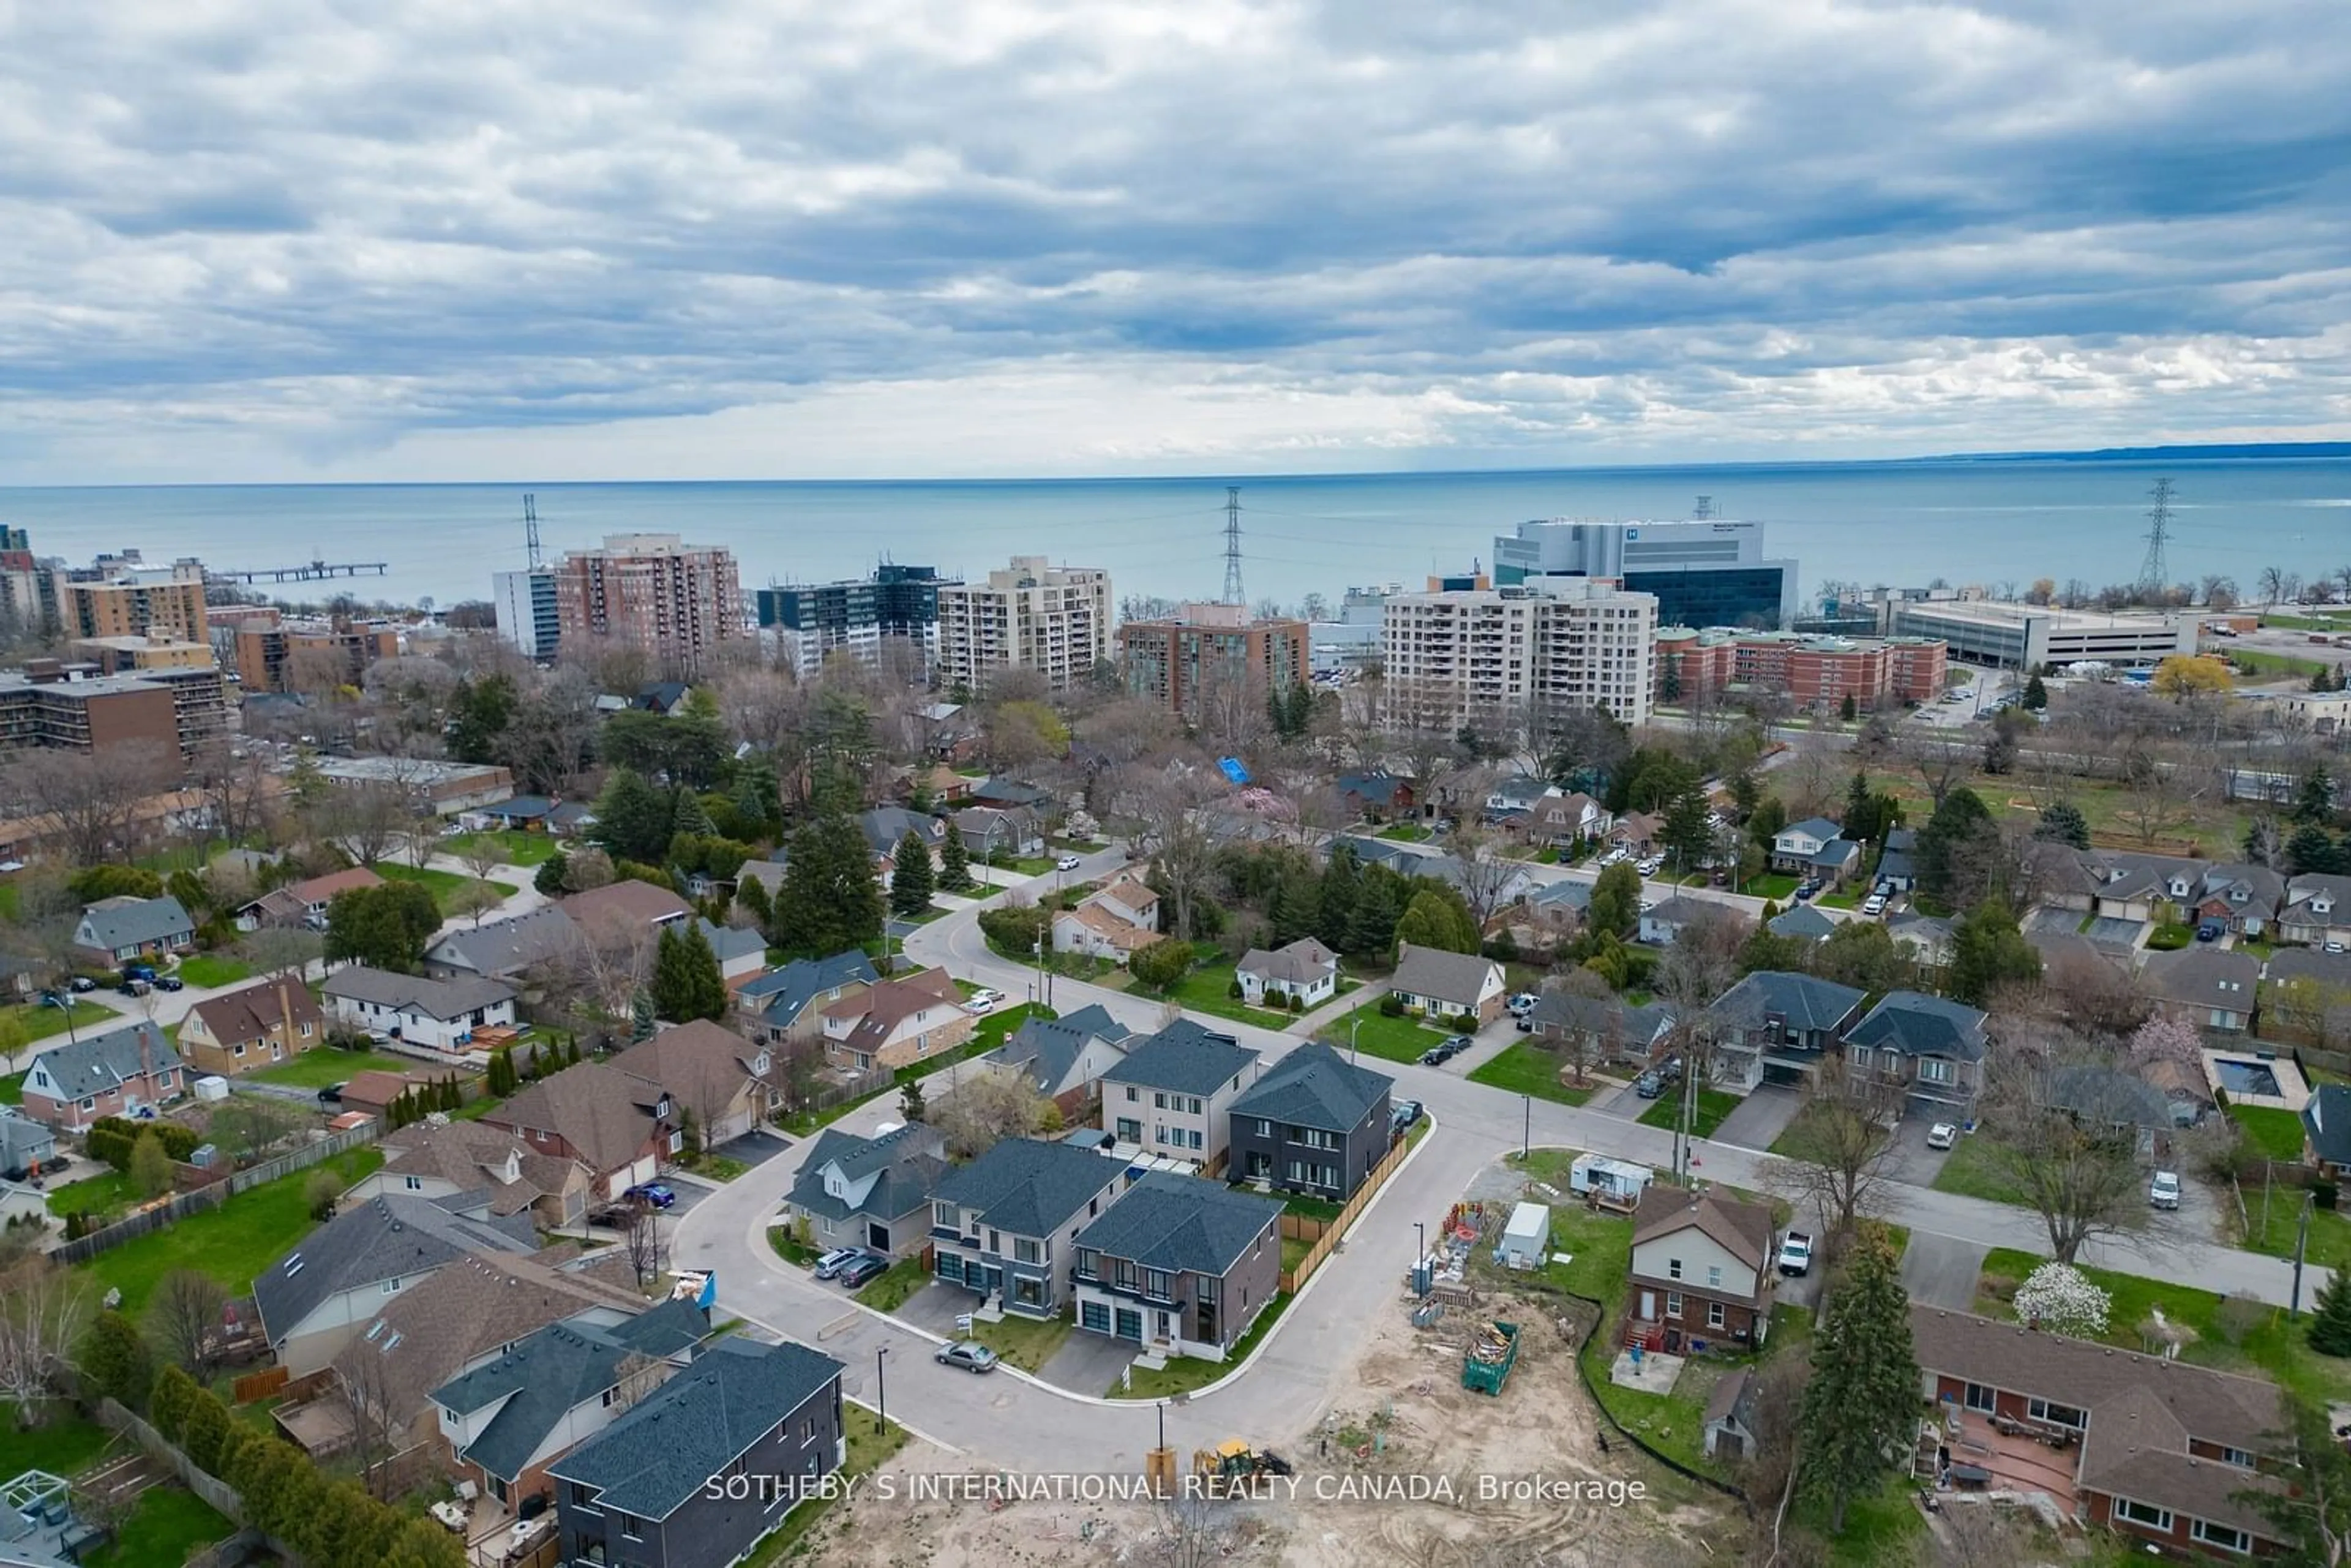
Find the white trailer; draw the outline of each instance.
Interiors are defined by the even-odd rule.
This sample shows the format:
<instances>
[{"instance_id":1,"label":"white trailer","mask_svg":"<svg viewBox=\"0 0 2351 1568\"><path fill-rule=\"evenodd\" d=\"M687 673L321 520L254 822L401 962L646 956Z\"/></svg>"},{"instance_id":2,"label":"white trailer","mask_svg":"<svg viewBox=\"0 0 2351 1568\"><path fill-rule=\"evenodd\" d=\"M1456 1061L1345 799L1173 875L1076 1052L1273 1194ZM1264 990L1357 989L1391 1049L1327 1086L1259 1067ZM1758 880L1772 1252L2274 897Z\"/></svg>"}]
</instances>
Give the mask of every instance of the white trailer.
<instances>
[{"instance_id":1,"label":"white trailer","mask_svg":"<svg viewBox=\"0 0 2351 1568\"><path fill-rule=\"evenodd\" d=\"M1569 1185L1571 1193L1604 1207L1628 1211L1636 1205L1646 1186L1656 1176L1650 1167L1595 1154L1581 1155L1571 1166Z\"/></svg>"}]
</instances>

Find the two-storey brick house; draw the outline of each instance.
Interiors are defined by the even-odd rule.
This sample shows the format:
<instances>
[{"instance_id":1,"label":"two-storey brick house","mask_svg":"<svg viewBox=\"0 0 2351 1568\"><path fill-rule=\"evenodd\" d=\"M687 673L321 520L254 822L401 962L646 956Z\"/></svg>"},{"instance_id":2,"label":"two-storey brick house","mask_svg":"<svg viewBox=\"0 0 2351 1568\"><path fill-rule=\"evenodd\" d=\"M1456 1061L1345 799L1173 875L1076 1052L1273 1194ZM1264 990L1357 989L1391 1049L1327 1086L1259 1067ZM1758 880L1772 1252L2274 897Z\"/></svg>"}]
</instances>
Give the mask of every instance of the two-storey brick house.
<instances>
[{"instance_id":1,"label":"two-storey brick house","mask_svg":"<svg viewBox=\"0 0 2351 1568\"><path fill-rule=\"evenodd\" d=\"M1635 1213L1625 1341L1681 1354L1693 1340L1760 1347L1768 1331L1773 1285L1771 1211L1764 1206L1653 1183L1645 1187Z\"/></svg>"}]
</instances>

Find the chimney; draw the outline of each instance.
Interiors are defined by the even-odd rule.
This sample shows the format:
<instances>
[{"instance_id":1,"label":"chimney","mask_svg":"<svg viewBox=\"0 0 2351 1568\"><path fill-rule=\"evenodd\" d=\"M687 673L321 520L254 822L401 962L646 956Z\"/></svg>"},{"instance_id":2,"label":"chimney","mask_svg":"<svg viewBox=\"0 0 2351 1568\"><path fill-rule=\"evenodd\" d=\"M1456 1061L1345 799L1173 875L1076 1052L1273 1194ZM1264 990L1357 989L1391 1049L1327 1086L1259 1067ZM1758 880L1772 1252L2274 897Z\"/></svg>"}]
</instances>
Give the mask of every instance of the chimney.
<instances>
[{"instance_id":1,"label":"chimney","mask_svg":"<svg viewBox=\"0 0 2351 1568\"><path fill-rule=\"evenodd\" d=\"M294 1020L291 1016L290 998L287 980L281 977L277 988L277 992L283 1037L290 1051L293 1048L296 1038Z\"/></svg>"}]
</instances>

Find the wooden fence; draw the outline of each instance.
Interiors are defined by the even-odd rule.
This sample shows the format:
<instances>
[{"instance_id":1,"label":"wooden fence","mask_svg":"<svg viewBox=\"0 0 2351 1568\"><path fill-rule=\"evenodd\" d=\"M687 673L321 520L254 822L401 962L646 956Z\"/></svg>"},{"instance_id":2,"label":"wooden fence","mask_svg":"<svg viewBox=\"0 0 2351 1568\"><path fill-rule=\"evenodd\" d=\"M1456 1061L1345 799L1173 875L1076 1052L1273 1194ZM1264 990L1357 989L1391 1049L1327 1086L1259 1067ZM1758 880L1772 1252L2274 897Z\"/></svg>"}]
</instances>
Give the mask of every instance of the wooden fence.
<instances>
[{"instance_id":1,"label":"wooden fence","mask_svg":"<svg viewBox=\"0 0 2351 1568\"><path fill-rule=\"evenodd\" d=\"M275 1396L288 1405L319 1396L331 1385L336 1376L332 1368L322 1368L295 1378L283 1364L268 1367L237 1378L231 1385L233 1404L245 1405Z\"/></svg>"},{"instance_id":2,"label":"wooden fence","mask_svg":"<svg viewBox=\"0 0 2351 1568\"><path fill-rule=\"evenodd\" d=\"M114 1224L57 1246L50 1254L60 1264L78 1264L186 1218L218 1207L229 1197L326 1160L379 1137L379 1124L371 1124L327 1137L234 1174L225 1180L185 1193L131 1215Z\"/></svg>"},{"instance_id":3,"label":"wooden fence","mask_svg":"<svg viewBox=\"0 0 2351 1568\"><path fill-rule=\"evenodd\" d=\"M110 1397L100 1400L98 1409L99 1420L110 1429L131 1437L144 1451L169 1465L189 1490L232 1521L241 1521L245 1515L240 1493L218 1479L200 1469L178 1448L163 1437L160 1431Z\"/></svg>"},{"instance_id":4,"label":"wooden fence","mask_svg":"<svg viewBox=\"0 0 2351 1568\"><path fill-rule=\"evenodd\" d=\"M1364 1208L1406 1157L1413 1145L1400 1138L1378 1165L1374 1167L1335 1218L1326 1222L1284 1213L1281 1235L1290 1239L1305 1239L1302 1230L1293 1233L1291 1221L1323 1227L1313 1239L1313 1244L1295 1268L1282 1270L1279 1288L1293 1294L1321 1264Z\"/></svg>"}]
</instances>

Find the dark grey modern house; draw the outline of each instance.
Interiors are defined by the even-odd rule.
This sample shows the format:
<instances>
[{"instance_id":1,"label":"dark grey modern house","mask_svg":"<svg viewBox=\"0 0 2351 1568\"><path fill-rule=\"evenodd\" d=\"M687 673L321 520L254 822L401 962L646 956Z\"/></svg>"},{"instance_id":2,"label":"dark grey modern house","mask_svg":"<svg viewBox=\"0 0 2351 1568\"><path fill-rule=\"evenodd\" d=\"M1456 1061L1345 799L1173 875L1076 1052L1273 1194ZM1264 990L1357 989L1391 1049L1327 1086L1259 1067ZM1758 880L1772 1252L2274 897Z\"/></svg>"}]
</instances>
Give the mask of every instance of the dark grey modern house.
<instances>
[{"instance_id":1,"label":"dark grey modern house","mask_svg":"<svg viewBox=\"0 0 2351 1568\"><path fill-rule=\"evenodd\" d=\"M1233 1179L1262 1180L1278 1188L1344 1202L1390 1148L1392 1078L1347 1062L1325 1043L1311 1042L1290 1051L1231 1103L1228 1174Z\"/></svg>"},{"instance_id":2,"label":"dark grey modern house","mask_svg":"<svg viewBox=\"0 0 2351 1568\"><path fill-rule=\"evenodd\" d=\"M1080 1329L1132 1342L1156 1353L1223 1360L1277 1293L1281 1273L1280 1201L1191 1176L1155 1171L1146 1175L1080 1235L1074 1281Z\"/></svg>"},{"instance_id":3,"label":"dark grey modern house","mask_svg":"<svg viewBox=\"0 0 2351 1568\"><path fill-rule=\"evenodd\" d=\"M714 1343L691 1366L671 1377L608 1427L547 1468L556 1486L561 1563L648 1568L726 1568L782 1521L791 1507L846 1460L840 1361L797 1344L760 1344L729 1337Z\"/></svg>"}]
</instances>

